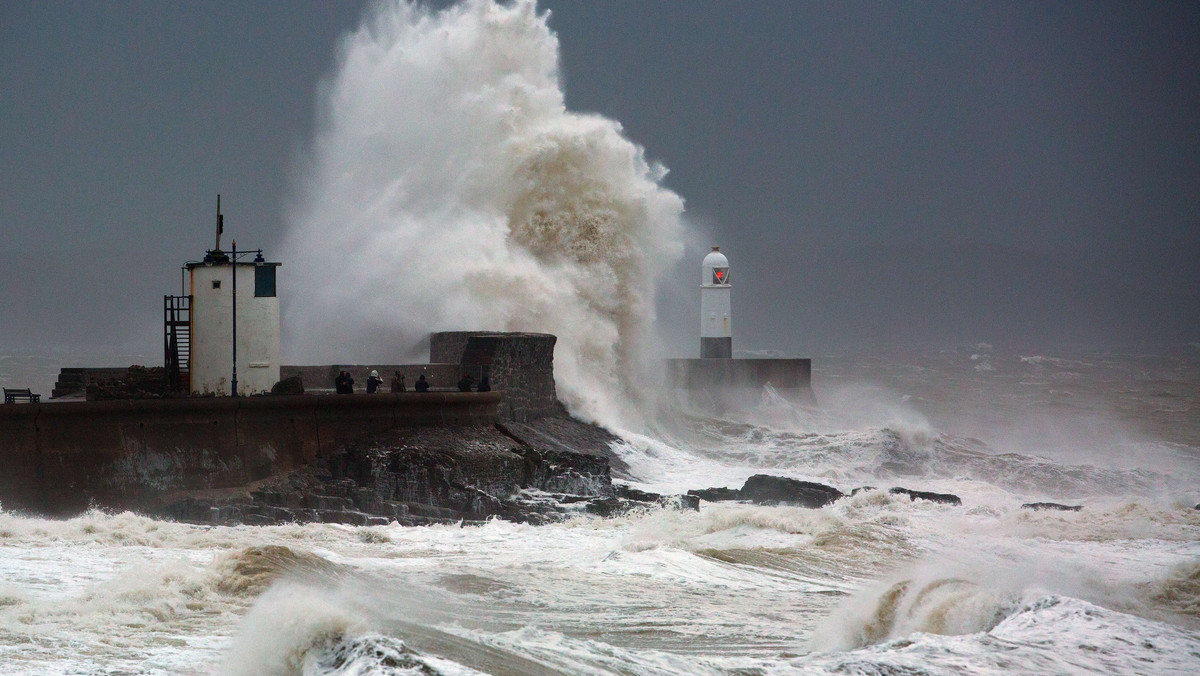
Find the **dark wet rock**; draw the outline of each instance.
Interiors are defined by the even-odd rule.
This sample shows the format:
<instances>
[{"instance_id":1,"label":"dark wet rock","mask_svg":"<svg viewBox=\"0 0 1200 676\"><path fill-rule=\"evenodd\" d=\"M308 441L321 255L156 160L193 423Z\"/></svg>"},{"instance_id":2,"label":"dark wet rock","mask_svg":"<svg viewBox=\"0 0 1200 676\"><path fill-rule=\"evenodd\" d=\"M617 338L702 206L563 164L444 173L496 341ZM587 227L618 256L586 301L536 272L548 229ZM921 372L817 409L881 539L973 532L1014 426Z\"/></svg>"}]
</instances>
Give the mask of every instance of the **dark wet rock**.
<instances>
[{"instance_id":1,"label":"dark wet rock","mask_svg":"<svg viewBox=\"0 0 1200 676\"><path fill-rule=\"evenodd\" d=\"M327 638L313 645L307 655L313 664L312 673L329 674L411 674L423 676L443 676L448 673L460 673L460 669L443 670L430 665L430 660L408 646L401 639L376 634L362 635L347 634L334 638ZM509 673L543 673L545 669L534 663L518 658L512 661L518 665Z\"/></svg>"},{"instance_id":2,"label":"dark wet rock","mask_svg":"<svg viewBox=\"0 0 1200 676\"><path fill-rule=\"evenodd\" d=\"M700 498L691 494L679 495L665 495L648 492L633 488L623 484L613 484L614 492L616 498L632 503L639 503L645 505L655 505L682 510L698 511Z\"/></svg>"},{"instance_id":3,"label":"dark wet rock","mask_svg":"<svg viewBox=\"0 0 1200 676\"><path fill-rule=\"evenodd\" d=\"M757 504L769 505L784 504L815 508L824 506L844 496L841 492L834 488L822 484L768 475L754 475L747 480L739 492L741 499L751 501Z\"/></svg>"},{"instance_id":4,"label":"dark wet rock","mask_svg":"<svg viewBox=\"0 0 1200 676\"><path fill-rule=\"evenodd\" d=\"M962 505L961 500L957 495L945 493L939 493L913 490L901 487L892 487L887 491L891 494L900 494L909 496L911 501L919 499L954 505ZM850 495L855 495L861 492L879 490L875 486L864 486L856 488L851 491Z\"/></svg>"},{"instance_id":5,"label":"dark wet rock","mask_svg":"<svg viewBox=\"0 0 1200 676\"><path fill-rule=\"evenodd\" d=\"M537 450L533 448L518 448L522 458L519 480L521 488L535 488L546 492L590 496L606 496L612 493L611 478L607 461L603 457L559 450Z\"/></svg>"},{"instance_id":6,"label":"dark wet rock","mask_svg":"<svg viewBox=\"0 0 1200 676\"><path fill-rule=\"evenodd\" d=\"M602 498L589 501L586 505L586 511L590 513L603 517L610 517L622 512L625 507L624 503L620 499L613 497L608 498Z\"/></svg>"},{"instance_id":7,"label":"dark wet rock","mask_svg":"<svg viewBox=\"0 0 1200 676\"><path fill-rule=\"evenodd\" d=\"M754 475L748 479L740 489L721 487L689 490L686 495L699 500L714 501L747 501L765 505L793 505L814 508L822 507L844 496L841 492L834 488L822 484L768 475Z\"/></svg>"},{"instance_id":8,"label":"dark wet rock","mask_svg":"<svg viewBox=\"0 0 1200 676\"><path fill-rule=\"evenodd\" d=\"M1082 505L1068 505L1050 502L1037 502L1033 503L1025 503L1021 505L1021 509L1029 509L1037 511L1047 510L1058 511L1082 511Z\"/></svg>"},{"instance_id":9,"label":"dark wet rock","mask_svg":"<svg viewBox=\"0 0 1200 676\"><path fill-rule=\"evenodd\" d=\"M207 524L249 524L264 525L297 522L315 522L378 526L394 521L404 525L455 522L473 523L495 518L539 524L587 513L609 516L644 507L698 509L698 499L685 496L664 496L613 485L608 458L574 451L563 440L571 424L556 423L557 437L542 429L538 448L523 442L530 426L514 430L498 426L421 427L392 430L346 443L339 451L308 468L270 479L234 497L188 496L169 501L162 511L176 520ZM591 427L580 423L580 438L600 439Z\"/></svg>"},{"instance_id":10,"label":"dark wet rock","mask_svg":"<svg viewBox=\"0 0 1200 676\"><path fill-rule=\"evenodd\" d=\"M695 497L700 500L711 501L709 502L741 500L741 493L740 489L736 489L724 487L713 487L713 488L693 490L688 490L687 495Z\"/></svg>"},{"instance_id":11,"label":"dark wet rock","mask_svg":"<svg viewBox=\"0 0 1200 676\"><path fill-rule=\"evenodd\" d=\"M893 487L888 492L892 494L901 494L908 495L911 500L921 499L946 504L957 505L961 505L962 501L957 495L945 493L939 493L923 491L917 491L899 487Z\"/></svg>"},{"instance_id":12,"label":"dark wet rock","mask_svg":"<svg viewBox=\"0 0 1200 676\"><path fill-rule=\"evenodd\" d=\"M303 380L301 375L295 375L283 379L274 384L270 390L271 394L284 395L295 395L304 394Z\"/></svg>"},{"instance_id":13,"label":"dark wet rock","mask_svg":"<svg viewBox=\"0 0 1200 676\"><path fill-rule=\"evenodd\" d=\"M588 500L584 506L586 512L604 517L614 516L640 509L664 507L679 510L699 510L699 500L693 497L682 495L658 496L658 500L632 500L618 496Z\"/></svg>"},{"instance_id":14,"label":"dark wet rock","mask_svg":"<svg viewBox=\"0 0 1200 676\"><path fill-rule=\"evenodd\" d=\"M497 429L516 440L523 446L541 452L563 452L599 456L607 459L613 477L621 479L631 479L628 466L612 448L613 443L622 441L619 437L596 425L583 422L565 415L544 417L524 422L506 421L496 425Z\"/></svg>"},{"instance_id":15,"label":"dark wet rock","mask_svg":"<svg viewBox=\"0 0 1200 676\"><path fill-rule=\"evenodd\" d=\"M614 493L619 497L642 502L651 502L665 499L663 495L637 489L624 484L614 484Z\"/></svg>"}]
</instances>

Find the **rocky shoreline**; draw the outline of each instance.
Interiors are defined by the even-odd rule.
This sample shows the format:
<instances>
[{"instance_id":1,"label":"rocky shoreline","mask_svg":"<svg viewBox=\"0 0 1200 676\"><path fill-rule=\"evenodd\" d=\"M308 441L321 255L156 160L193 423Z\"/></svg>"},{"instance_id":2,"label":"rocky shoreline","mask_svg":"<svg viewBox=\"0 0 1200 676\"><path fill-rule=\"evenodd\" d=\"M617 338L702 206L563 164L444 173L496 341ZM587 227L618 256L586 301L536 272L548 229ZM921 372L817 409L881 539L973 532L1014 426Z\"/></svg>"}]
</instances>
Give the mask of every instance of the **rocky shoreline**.
<instances>
[{"instance_id":1,"label":"rocky shoreline","mask_svg":"<svg viewBox=\"0 0 1200 676\"><path fill-rule=\"evenodd\" d=\"M741 488L719 487L689 490L683 495L659 495L633 488L630 469L614 450L621 439L601 427L572 418L559 403L539 417L502 421L484 405L472 415L410 416L408 406L433 399L431 394L407 403L378 397L312 397L319 406L305 404L307 395L298 395L279 406L224 406L219 415L208 409L231 402L213 398L200 399L205 408L185 407L182 414L159 406L118 422L122 430L158 425L142 440L160 442L165 430L184 440L203 437L192 428L216 429L224 419L237 419L231 437L234 447L251 447L246 438L268 441L257 466L246 465L247 454L200 456L173 455L120 457L122 472L112 472L113 463L95 462L75 468L87 485L70 489L76 503L85 499L92 508L135 511L153 517L205 525L278 525L296 523L335 523L359 526L398 524L409 526L443 523L480 523L493 518L540 525L584 514L607 517L638 509L661 508L698 510L702 501L820 508L863 491L881 491L919 501L962 506L958 495L902 488L857 487L848 493L824 484L762 474L750 476ZM322 422L307 431L313 454L283 445L283 456L269 442L286 437L277 428L309 416ZM1083 505L1030 501L1019 506L1030 511L1080 512ZM15 487L31 483L16 471L1 494L19 494ZM245 403L274 404L273 396ZM121 412L125 409L108 407L102 413ZM25 496L39 496L36 485ZM61 431L60 423L44 427Z\"/></svg>"},{"instance_id":2,"label":"rocky shoreline","mask_svg":"<svg viewBox=\"0 0 1200 676\"><path fill-rule=\"evenodd\" d=\"M493 518L540 525L583 514L607 517L642 508L699 509L700 502L734 501L755 504L820 508L864 490L884 490L890 494L954 506L963 505L958 495L894 487L883 489L867 486L846 493L823 484L764 474L750 476L741 488L718 487L690 490L684 495L661 495L638 490L613 479L629 478L627 466L614 455L610 444L620 439L602 428L562 414L524 422L400 428L362 436L311 466L232 490L178 492L166 496L151 514L185 522L210 525L273 525L312 522L337 523L360 526L399 524L409 526L443 523L477 524ZM1042 503L1024 503L1021 508L1033 510L1079 511L1083 506Z\"/></svg>"},{"instance_id":3,"label":"rocky shoreline","mask_svg":"<svg viewBox=\"0 0 1200 676\"><path fill-rule=\"evenodd\" d=\"M400 428L360 437L316 464L236 490L177 492L164 497L156 513L179 521L215 525L270 525L298 522L320 522L362 525L453 523L476 523L492 518L538 524L584 513L608 516L640 507L669 506L686 509L698 509L699 499L693 496L663 496L630 489L613 483L613 466L625 476L625 465L611 453L610 443L618 438L599 427L564 415L543 417L532 421L449 427L443 426Z\"/></svg>"}]
</instances>

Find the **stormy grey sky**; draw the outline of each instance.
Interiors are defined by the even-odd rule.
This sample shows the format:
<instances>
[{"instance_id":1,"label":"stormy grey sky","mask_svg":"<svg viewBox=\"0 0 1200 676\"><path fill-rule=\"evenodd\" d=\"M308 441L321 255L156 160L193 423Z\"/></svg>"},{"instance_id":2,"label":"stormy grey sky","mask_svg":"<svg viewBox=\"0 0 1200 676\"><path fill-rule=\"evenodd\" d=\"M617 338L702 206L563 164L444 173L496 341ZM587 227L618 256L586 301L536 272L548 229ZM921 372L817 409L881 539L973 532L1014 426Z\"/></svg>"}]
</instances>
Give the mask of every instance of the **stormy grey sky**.
<instances>
[{"instance_id":1,"label":"stormy grey sky","mask_svg":"<svg viewBox=\"0 0 1200 676\"><path fill-rule=\"evenodd\" d=\"M541 2L558 37L568 107L616 118L650 157L671 169L665 184L686 199L689 219L729 255L733 267L735 347L814 355L882 343L941 345L979 342L1038 346L1200 342L1200 4L1163 2ZM222 192L227 231L242 247L278 249L299 160L312 136L318 84L332 69L338 37L358 26L363 2L0 2L0 351L108 345L155 355L161 343L161 296L180 290L179 265L211 248L216 193ZM704 248L689 250L675 283L661 293L660 317L679 355L695 349L698 265Z\"/></svg>"}]
</instances>

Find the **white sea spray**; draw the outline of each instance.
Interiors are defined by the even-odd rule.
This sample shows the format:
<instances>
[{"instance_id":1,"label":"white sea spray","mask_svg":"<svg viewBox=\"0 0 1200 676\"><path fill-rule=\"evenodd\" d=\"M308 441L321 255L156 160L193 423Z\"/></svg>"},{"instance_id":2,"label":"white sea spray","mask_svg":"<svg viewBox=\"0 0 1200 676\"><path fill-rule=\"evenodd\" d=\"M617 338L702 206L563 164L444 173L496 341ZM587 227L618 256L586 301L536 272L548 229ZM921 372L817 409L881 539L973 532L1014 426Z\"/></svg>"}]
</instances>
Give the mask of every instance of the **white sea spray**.
<instances>
[{"instance_id":1,"label":"white sea spray","mask_svg":"<svg viewBox=\"0 0 1200 676\"><path fill-rule=\"evenodd\" d=\"M549 332L558 336L555 370L560 395L575 412L612 423L634 415L628 377L645 372L646 343L655 314L653 299L658 276L682 254L682 199L659 184L667 170L647 160L643 149L626 139L617 121L566 110L558 61L558 42L532 0L502 5L489 0L469 0L439 11L397 0L375 2L359 30L342 39L336 69L322 88L319 129L297 187L282 257L295 272L284 276L286 342L295 360L320 360L421 358L414 349L430 331L470 329Z\"/></svg>"}]
</instances>

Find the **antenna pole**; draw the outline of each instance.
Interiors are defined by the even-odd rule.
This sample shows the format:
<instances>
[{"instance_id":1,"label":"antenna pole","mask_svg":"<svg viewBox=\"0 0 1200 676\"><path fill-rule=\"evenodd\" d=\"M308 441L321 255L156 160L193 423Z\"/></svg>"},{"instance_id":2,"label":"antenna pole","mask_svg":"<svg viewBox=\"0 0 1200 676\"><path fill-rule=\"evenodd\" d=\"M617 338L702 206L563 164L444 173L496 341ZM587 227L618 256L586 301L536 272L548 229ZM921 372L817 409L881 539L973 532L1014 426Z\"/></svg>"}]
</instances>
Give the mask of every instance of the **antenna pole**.
<instances>
[{"instance_id":1,"label":"antenna pole","mask_svg":"<svg viewBox=\"0 0 1200 676\"><path fill-rule=\"evenodd\" d=\"M220 194L217 195L217 209L216 232L216 244L214 250L219 251L220 249L220 242L223 231L223 217L221 213Z\"/></svg>"}]
</instances>

